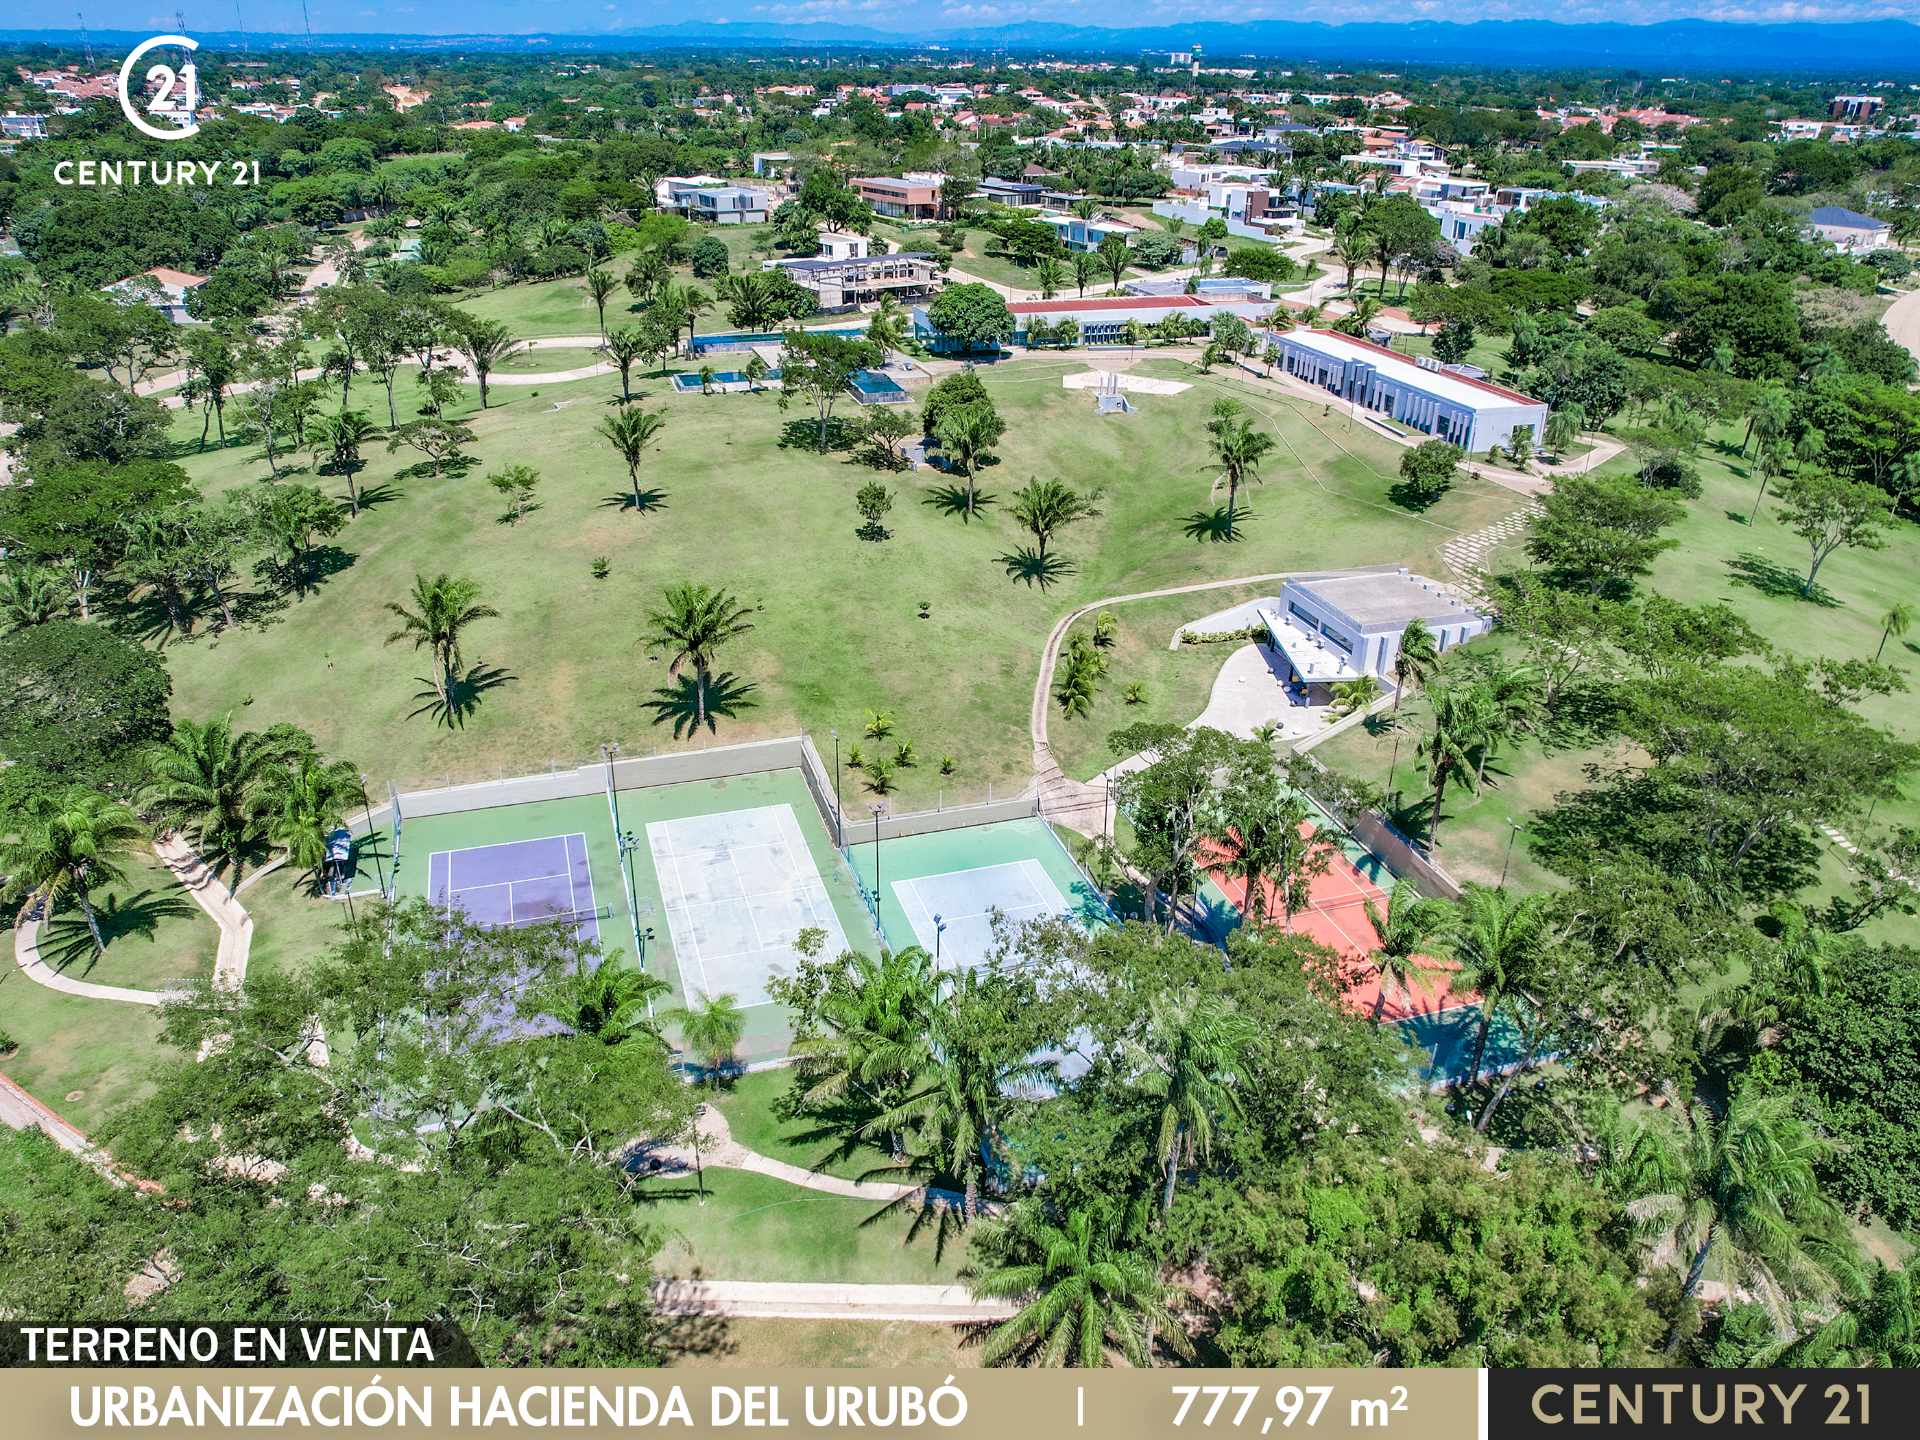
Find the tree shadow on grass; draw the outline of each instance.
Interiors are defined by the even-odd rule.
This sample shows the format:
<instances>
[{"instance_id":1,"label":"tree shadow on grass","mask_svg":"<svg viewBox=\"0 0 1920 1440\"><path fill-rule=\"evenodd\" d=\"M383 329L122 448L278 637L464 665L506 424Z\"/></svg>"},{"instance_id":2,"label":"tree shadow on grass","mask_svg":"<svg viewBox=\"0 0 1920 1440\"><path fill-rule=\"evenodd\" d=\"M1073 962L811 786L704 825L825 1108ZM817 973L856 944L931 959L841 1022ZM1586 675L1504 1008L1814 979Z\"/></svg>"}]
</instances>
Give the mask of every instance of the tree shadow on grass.
<instances>
[{"instance_id":1,"label":"tree shadow on grass","mask_svg":"<svg viewBox=\"0 0 1920 1440\"><path fill-rule=\"evenodd\" d=\"M952 484L932 488L925 492L923 503L927 504L948 516L958 515L969 523L971 518L967 505L967 493L964 485ZM995 499L994 494L975 488L972 511L977 512L991 506Z\"/></svg>"},{"instance_id":2,"label":"tree shadow on grass","mask_svg":"<svg viewBox=\"0 0 1920 1440\"><path fill-rule=\"evenodd\" d=\"M400 497L400 493L396 486L388 482L383 482L363 487L359 492L358 510L361 514L397 501Z\"/></svg>"},{"instance_id":3,"label":"tree shadow on grass","mask_svg":"<svg viewBox=\"0 0 1920 1440\"><path fill-rule=\"evenodd\" d=\"M1387 498L1395 505L1415 513L1424 512L1442 499L1446 492L1445 488L1435 489L1417 486L1401 481L1391 486L1387 492Z\"/></svg>"},{"instance_id":4,"label":"tree shadow on grass","mask_svg":"<svg viewBox=\"0 0 1920 1440\"><path fill-rule=\"evenodd\" d=\"M777 446L782 449L796 449L821 453L820 423L817 417L789 420L782 425ZM859 443L861 435L860 427L847 418L835 415L826 421L826 453L840 452L852 449Z\"/></svg>"},{"instance_id":5,"label":"tree shadow on grass","mask_svg":"<svg viewBox=\"0 0 1920 1440\"><path fill-rule=\"evenodd\" d=\"M1074 563L1058 553L1043 554L1029 546L997 557L1003 565L1008 576L1045 589L1078 570Z\"/></svg>"},{"instance_id":6,"label":"tree shadow on grass","mask_svg":"<svg viewBox=\"0 0 1920 1440\"><path fill-rule=\"evenodd\" d=\"M1838 598L1817 582L1810 590L1804 587L1804 576L1766 557L1753 552L1743 552L1727 563L1736 584L1744 584L1770 597L1803 600L1827 608L1837 608L1841 603Z\"/></svg>"},{"instance_id":7,"label":"tree shadow on grass","mask_svg":"<svg viewBox=\"0 0 1920 1440\"><path fill-rule=\"evenodd\" d=\"M93 906L109 954L116 942L137 936L152 942L161 920L196 914L197 905L178 893L149 889L127 897L110 896ZM61 912L40 931L39 955L50 968L64 974L72 967L77 978L84 978L100 959L84 915L75 907Z\"/></svg>"},{"instance_id":8,"label":"tree shadow on grass","mask_svg":"<svg viewBox=\"0 0 1920 1440\"><path fill-rule=\"evenodd\" d=\"M610 508L642 514L650 514L665 508L665 490L657 488L648 488L636 493L630 490L615 493L604 497L600 503L601 508Z\"/></svg>"},{"instance_id":9,"label":"tree shadow on grass","mask_svg":"<svg viewBox=\"0 0 1920 1440\"><path fill-rule=\"evenodd\" d=\"M1221 506L1209 511L1200 511L1186 517L1182 527L1183 533L1196 542L1224 543L1238 539L1235 528L1238 519L1245 516L1246 510L1230 512L1227 507Z\"/></svg>"},{"instance_id":10,"label":"tree shadow on grass","mask_svg":"<svg viewBox=\"0 0 1920 1440\"><path fill-rule=\"evenodd\" d=\"M759 703L749 697L758 688L757 683L743 680L732 672L720 672L708 678L705 697L705 714L702 720L697 678L689 673L682 673L672 684L655 689L653 699L641 702L642 708L652 711L654 725L672 723L674 738L688 738L696 734L703 723L708 733L715 733L717 717L736 718L741 711L755 707Z\"/></svg>"},{"instance_id":11,"label":"tree shadow on grass","mask_svg":"<svg viewBox=\"0 0 1920 1440\"><path fill-rule=\"evenodd\" d=\"M481 463L478 457L466 454L450 455L440 462L437 473L431 460L425 459L396 471L394 478L399 479L443 480L461 478Z\"/></svg>"},{"instance_id":12,"label":"tree shadow on grass","mask_svg":"<svg viewBox=\"0 0 1920 1440\"><path fill-rule=\"evenodd\" d=\"M426 677L418 677L427 688L416 694L415 699L422 702L407 718L427 715L450 729L463 728L466 722L477 710L484 694L518 678L502 668L475 664L451 679L446 697L442 697Z\"/></svg>"}]
</instances>

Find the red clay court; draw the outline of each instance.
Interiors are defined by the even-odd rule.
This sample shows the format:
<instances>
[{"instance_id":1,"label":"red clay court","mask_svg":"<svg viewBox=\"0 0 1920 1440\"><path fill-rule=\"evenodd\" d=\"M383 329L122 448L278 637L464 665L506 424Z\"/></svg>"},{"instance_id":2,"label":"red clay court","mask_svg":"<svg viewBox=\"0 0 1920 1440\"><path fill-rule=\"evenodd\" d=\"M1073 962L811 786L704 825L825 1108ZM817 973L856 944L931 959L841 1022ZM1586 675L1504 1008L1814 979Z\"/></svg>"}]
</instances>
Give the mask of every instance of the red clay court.
<instances>
[{"instance_id":1,"label":"red clay court","mask_svg":"<svg viewBox=\"0 0 1920 1440\"><path fill-rule=\"evenodd\" d=\"M1329 841L1335 856L1326 873L1313 879L1308 906L1292 915L1292 933L1307 937L1349 959L1348 986L1343 997L1350 1010L1372 1017L1388 1023L1432 1015L1478 1002L1477 993L1452 988L1449 962L1422 956L1419 963L1433 975L1426 992L1411 992L1399 983L1390 983L1384 1004L1380 1004L1380 979L1368 956L1378 947L1380 935L1362 908L1369 900L1383 915L1388 909L1388 894L1358 869L1337 842ZM1246 912L1246 882L1214 867L1225 860L1224 852L1214 848L1202 856L1207 877L1243 917ZM1283 910L1274 884L1263 879L1264 912L1271 926L1284 925ZM1316 828L1307 822L1302 830L1310 835Z\"/></svg>"}]
</instances>

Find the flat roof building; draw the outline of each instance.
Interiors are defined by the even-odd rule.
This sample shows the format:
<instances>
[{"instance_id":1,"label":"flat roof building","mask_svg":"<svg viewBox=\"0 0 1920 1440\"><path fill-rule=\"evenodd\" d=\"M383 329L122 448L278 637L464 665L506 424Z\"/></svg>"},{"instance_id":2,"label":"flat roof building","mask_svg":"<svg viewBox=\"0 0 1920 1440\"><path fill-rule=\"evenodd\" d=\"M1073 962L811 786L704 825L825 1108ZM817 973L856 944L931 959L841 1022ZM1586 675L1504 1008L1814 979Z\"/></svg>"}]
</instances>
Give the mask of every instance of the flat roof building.
<instances>
[{"instance_id":1,"label":"flat roof building","mask_svg":"<svg viewBox=\"0 0 1920 1440\"><path fill-rule=\"evenodd\" d=\"M1328 331L1299 328L1274 336L1286 373L1400 423L1475 453L1508 444L1516 427L1531 426L1536 443L1543 434L1550 407L1534 397L1452 371L1430 361L1423 363L1372 342Z\"/></svg>"},{"instance_id":2,"label":"flat roof building","mask_svg":"<svg viewBox=\"0 0 1920 1440\"><path fill-rule=\"evenodd\" d=\"M1417 618L1433 633L1437 649L1445 651L1488 631L1491 619L1473 607L1454 587L1398 567L1290 577L1277 598L1257 608L1276 648L1292 667L1294 680L1305 685L1336 684L1370 675L1389 679L1406 627Z\"/></svg>"}]
</instances>

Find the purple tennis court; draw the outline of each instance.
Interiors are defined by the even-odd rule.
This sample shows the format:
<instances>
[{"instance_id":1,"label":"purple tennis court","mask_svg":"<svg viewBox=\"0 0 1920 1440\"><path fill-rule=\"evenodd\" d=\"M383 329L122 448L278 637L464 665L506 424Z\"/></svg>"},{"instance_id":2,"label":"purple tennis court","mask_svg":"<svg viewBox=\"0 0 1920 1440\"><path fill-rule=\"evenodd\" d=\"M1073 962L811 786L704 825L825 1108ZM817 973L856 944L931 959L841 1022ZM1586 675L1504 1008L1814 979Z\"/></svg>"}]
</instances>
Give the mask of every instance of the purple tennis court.
<instances>
[{"instance_id":1,"label":"purple tennis court","mask_svg":"<svg viewBox=\"0 0 1920 1440\"><path fill-rule=\"evenodd\" d=\"M571 921L582 940L599 941L599 918L609 911L596 905L584 833L434 852L429 856L429 897L434 904L450 909L457 905L476 921L492 925L521 926L548 921Z\"/></svg>"}]
</instances>

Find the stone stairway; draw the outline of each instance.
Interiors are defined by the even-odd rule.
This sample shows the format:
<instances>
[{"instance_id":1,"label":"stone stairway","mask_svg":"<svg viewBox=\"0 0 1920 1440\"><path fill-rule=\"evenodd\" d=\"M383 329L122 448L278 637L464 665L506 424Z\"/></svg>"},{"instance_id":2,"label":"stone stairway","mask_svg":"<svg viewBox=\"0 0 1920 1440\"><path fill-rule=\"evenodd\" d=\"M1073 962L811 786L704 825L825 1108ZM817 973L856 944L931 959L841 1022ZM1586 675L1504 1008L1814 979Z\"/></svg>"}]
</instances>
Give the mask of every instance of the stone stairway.
<instances>
[{"instance_id":1,"label":"stone stairway","mask_svg":"<svg viewBox=\"0 0 1920 1440\"><path fill-rule=\"evenodd\" d=\"M1495 551L1519 538L1525 531L1533 516L1540 513L1541 506L1534 501L1479 530L1454 536L1442 546L1442 556L1445 563L1462 581L1462 587L1472 599L1485 601L1484 581L1487 563Z\"/></svg>"}]
</instances>

